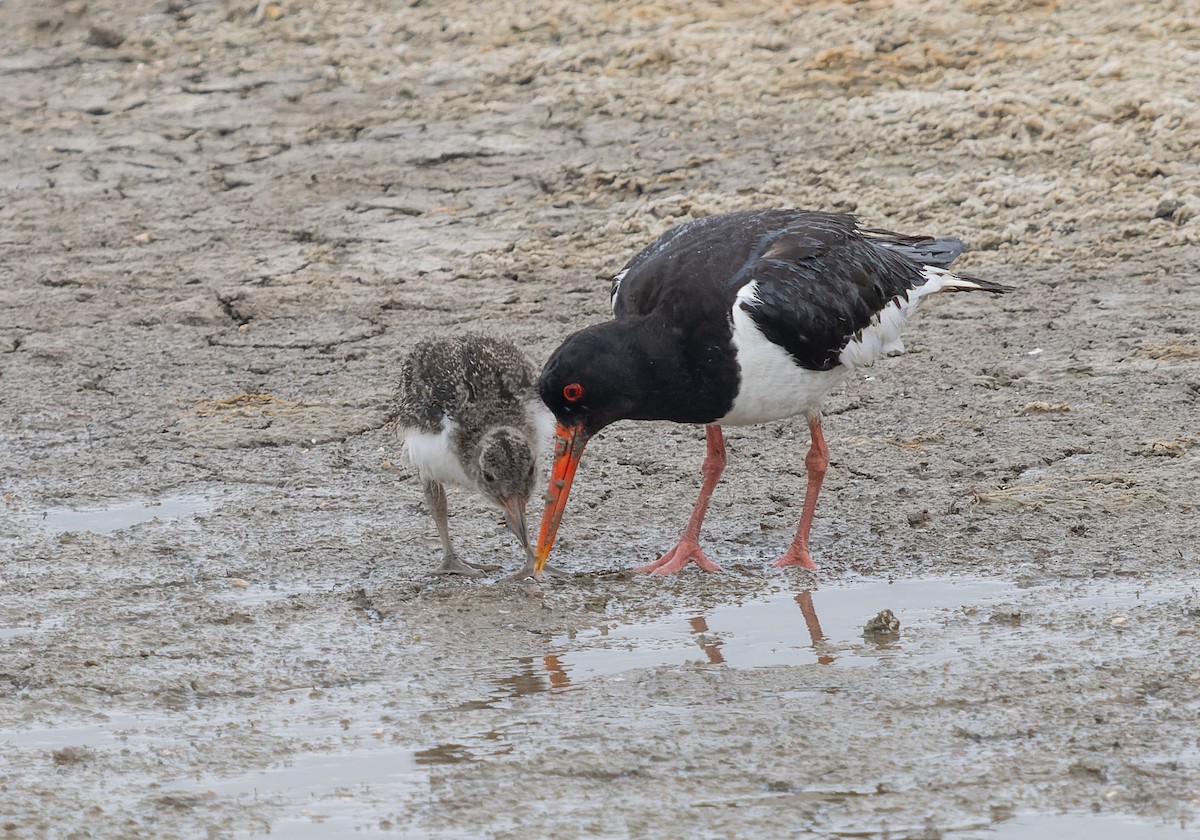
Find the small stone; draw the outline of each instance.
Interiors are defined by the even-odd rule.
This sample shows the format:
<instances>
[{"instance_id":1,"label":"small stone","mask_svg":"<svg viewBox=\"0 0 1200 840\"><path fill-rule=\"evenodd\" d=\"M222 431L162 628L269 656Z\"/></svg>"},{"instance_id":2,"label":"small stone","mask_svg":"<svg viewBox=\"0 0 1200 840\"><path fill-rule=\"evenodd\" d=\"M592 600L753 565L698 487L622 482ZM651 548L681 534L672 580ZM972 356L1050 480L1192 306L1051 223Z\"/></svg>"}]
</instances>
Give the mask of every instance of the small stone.
<instances>
[{"instance_id":1,"label":"small stone","mask_svg":"<svg viewBox=\"0 0 1200 840\"><path fill-rule=\"evenodd\" d=\"M890 609L884 609L866 623L864 627L864 636L898 635L901 623Z\"/></svg>"},{"instance_id":2,"label":"small stone","mask_svg":"<svg viewBox=\"0 0 1200 840\"><path fill-rule=\"evenodd\" d=\"M912 512L907 515L907 520L910 527L916 528L927 524L931 520L931 516L927 508L917 512Z\"/></svg>"},{"instance_id":3,"label":"small stone","mask_svg":"<svg viewBox=\"0 0 1200 840\"><path fill-rule=\"evenodd\" d=\"M240 589L244 589L249 588L250 584L247 580L240 578L231 578L229 582L233 586Z\"/></svg>"},{"instance_id":4,"label":"small stone","mask_svg":"<svg viewBox=\"0 0 1200 840\"><path fill-rule=\"evenodd\" d=\"M124 35L108 27L98 24L90 24L85 42L89 44L110 49L119 47L125 40Z\"/></svg>"},{"instance_id":5,"label":"small stone","mask_svg":"<svg viewBox=\"0 0 1200 840\"><path fill-rule=\"evenodd\" d=\"M1184 202L1177 199L1164 198L1158 203L1154 212L1154 218L1169 219L1175 215L1176 211L1184 206Z\"/></svg>"}]
</instances>

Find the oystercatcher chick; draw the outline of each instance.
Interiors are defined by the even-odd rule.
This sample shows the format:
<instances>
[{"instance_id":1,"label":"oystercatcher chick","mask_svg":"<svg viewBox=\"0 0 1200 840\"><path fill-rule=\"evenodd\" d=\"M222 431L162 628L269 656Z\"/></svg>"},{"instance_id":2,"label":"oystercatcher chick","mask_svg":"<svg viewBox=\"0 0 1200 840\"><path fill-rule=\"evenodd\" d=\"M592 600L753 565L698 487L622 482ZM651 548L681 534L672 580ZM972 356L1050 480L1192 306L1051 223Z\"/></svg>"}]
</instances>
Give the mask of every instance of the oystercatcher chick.
<instances>
[{"instance_id":1,"label":"oystercatcher chick","mask_svg":"<svg viewBox=\"0 0 1200 840\"><path fill-rule=\"evenodd\" d=\"M541 445L550 435L552 421L536 394L534 368L514 343L481 334L468 334L458 337L425 341L416 345L401 365L394 406L395 417L408 457L417 470L442 543L443 561L438 573L477 576L500 567L462 561L452 547L448 525L445 485L450 484L477 492L502 510L509 530L518 538L526 554L526 564L513 578L520 579L532 575L534 563L526 522L526 504L534 488Z\"/></svg>"},{"instance_id":2,"label":"oystercatcher chick","mask_svg":"<svg viewBox=\"0 0 1200 840\"><path fill-rule=\"evenodd\" d=\"M853 372L886 354L902 352L901 329L925 296L944 291L1010 292L1008 287L945 270L964 248L959 239L910 236L860 227L852 216L794 210L767 210L726 214L690 221L667 232L631 259L612 281L611 300L615 320L593 325L570 335L547 361L538 382L540 395L557 419L555 459L536 552L535 573L551 550L578 463L588 440L616 420L662 420L706 425L707 449L700 493L680 542L656 562L638 569L663 574L677 572L691 561L709 572L719 568L702 552L698 538L709 499L726 463L722 426L754 424L800 415L807 418L812 440L806 457L807 491L795 539L774 565L813 568L808 539L828 456L821 425L821 402Z\"/></svg>"}]
</instances>

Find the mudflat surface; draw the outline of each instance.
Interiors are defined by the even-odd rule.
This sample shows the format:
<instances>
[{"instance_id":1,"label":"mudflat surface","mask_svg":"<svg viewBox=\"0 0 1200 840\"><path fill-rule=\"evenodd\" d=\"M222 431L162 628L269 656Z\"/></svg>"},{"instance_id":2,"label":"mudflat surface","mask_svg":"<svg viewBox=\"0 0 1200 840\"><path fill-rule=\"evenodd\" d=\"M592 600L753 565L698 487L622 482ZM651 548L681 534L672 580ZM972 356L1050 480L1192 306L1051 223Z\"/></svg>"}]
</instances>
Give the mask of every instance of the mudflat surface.
<instances>
[{"instance_id":1,"label":"mudflat surface","mask_svg":"<svg viewBox=\"0 0 1200 840\"><path fill-rule=\"evenodd\" d=\"M651 836L1060 837L1190 837L1200 789L1200 513L1200 102L1200 22L1192 2L479 3L14 2L0 2L0 827L3 837ZM814 531L815 574L770 571L798 517L807 433L799 421L730 431L730 465L710 511L704 545L726 572L655 580L625 573L673 544L697 490L704 433L696 428L624 423L608 429L587 452L553 559L577 574L540 590L430 577L440 548L419 489L384 421L397 359L416 338L476 327L519 339L539 364L569 331L607 316L607 278L637 249L674 223L716 211L786 205L856 212L869 225L963 237L965 269L1019 289L1003 299L967 294L930 301L907 334L908 355L883 362L831 400L825 427L833 459ZM450 528L467 559L520 562L494 511L457 493ZM863 624L886 607L902 622L898 637L863 636Z\"/></svg>"}]
</instances>

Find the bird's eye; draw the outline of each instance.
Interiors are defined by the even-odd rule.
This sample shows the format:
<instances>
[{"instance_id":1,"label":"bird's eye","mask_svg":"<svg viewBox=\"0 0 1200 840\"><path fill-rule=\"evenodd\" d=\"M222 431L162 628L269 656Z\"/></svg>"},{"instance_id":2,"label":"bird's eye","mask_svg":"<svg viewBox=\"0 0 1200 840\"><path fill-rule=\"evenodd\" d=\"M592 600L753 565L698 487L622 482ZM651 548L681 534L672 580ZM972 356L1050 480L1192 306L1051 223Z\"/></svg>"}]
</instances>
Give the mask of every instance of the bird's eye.
<instances>
[{"instance_id":1,"label":"bird's eye","mask_svg":"<svg viewBox=\"0 0 1200 840\"><path fill-rule=\"evenodd\" d=\"M582 386L578 383L570 383L563 387L563 397L569 402L576 402L582 399L584 391Z\"/></svg>"},{"instance_id":2,"label":"bird's eye","mask_svg":"<svg viewBox=\"0 0 1200 840\"><path fill-rule=\"evenodd\" d=\"M491 472L485 469L482 474L483 477L486 482L491 483L495 482L496 476Z\"/></svg>"}]
</instances>

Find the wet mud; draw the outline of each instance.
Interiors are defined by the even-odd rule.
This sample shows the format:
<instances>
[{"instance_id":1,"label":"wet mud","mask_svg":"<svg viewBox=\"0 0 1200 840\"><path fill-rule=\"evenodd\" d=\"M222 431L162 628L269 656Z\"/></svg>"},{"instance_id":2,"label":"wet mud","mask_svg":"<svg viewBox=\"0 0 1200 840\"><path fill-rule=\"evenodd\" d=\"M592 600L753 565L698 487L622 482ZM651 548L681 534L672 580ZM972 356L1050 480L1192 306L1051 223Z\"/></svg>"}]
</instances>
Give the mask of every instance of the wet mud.
<instances>
[{"instance_id":1,"label":"wet mud","mask_svg":"<svg viewBox=\"0 0 1200 840\"><path fill-rule=\"evenodd\" d=\"M1200 797L1200 513L1200 161L1200 23L1191 4L1008 2L472 4L166 2L136 6L100 1L0 4L0 520L0 832L4 837L331 836L464 837L585 836L1023 838L1194 836ZM852 211L871 225L964 238L963 268L1018 291L932 300L906 334L907 355L882 362L830 400L825 429L832 459L812 536L816 573L768 569L791 538L804 485L802 421L729 431L729 465L711 506L702 542L723 573L659 579L627 573L674 543L698 488L703 430L666 424L616 424L589 445L552 560L573 574L538 588L434 577L439 539L386 416L398 360L418 338L480 327L518 340L539 363L569 331L608 316L607 279L635 250L675 223L704 214L769 205ZM519 566L520 552L495 510L455 493L449 525L463 559Z\"/></svg>"}]
</instances>

